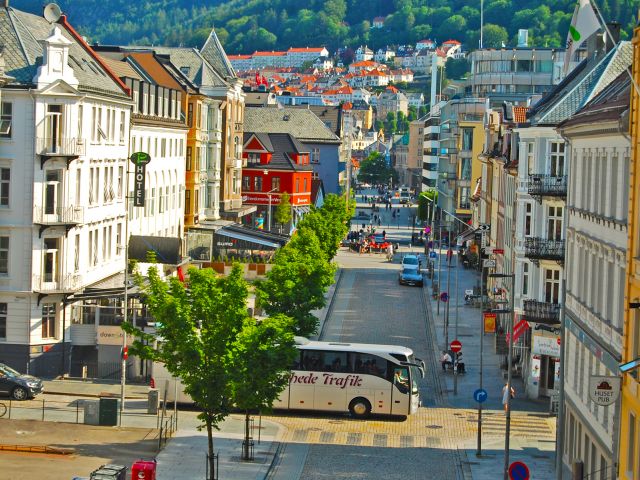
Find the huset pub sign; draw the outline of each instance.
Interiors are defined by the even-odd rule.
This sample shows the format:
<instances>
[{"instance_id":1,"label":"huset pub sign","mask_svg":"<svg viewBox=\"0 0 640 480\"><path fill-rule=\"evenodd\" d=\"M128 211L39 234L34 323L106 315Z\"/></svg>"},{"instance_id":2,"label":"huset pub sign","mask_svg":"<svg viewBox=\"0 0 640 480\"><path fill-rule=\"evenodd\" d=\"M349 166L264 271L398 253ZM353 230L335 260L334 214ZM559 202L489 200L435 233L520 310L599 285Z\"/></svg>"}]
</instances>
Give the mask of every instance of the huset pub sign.
<instances>
[{"instance_id":1,"label":"huset pub sign","mask_svg":"<svg viewBox=\"0 0 640 480\"><path fill-rule=\"evenodd\" d=\"M130 156L130 160L134 165L134 190L133 199L135 207L144 207L145 201L145 190L146 168L146 164L150 162L151 158L149 154L144 152L135 152Z\"/></svg>"}]
</instances>

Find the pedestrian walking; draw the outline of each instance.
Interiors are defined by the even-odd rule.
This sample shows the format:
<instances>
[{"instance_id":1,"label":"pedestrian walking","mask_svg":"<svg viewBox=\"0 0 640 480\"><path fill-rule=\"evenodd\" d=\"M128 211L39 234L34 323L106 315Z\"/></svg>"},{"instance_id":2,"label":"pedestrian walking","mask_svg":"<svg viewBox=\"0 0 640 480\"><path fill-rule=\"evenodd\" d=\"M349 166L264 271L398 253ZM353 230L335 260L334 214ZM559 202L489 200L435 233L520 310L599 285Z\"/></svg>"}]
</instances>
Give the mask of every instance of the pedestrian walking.
<instances>
[{"instance_id":1,"label":"pedestrian walking","mask_svg":"<svg viewBox=\"0 0 640 480\"><path fill-rule=\"evenodd\" d=\"M447 365L453 365L451 356L450 355L447 351L442 351L441 359L440 359L443 371L446 371Z\"/></svg>"},{"instance_id":2,"label":"pedestrian walking","mask_svg":"<svg viewBox=\"0 0 640 480\"><path fill-rule=\"evenodd\" d=\"M510 389L508 383L505 383L505 384L502 390L502 402L504 407L504 411L507 412L509 407L509 394L511 399L515 398L515 394L516 394L515 390L512 386Z\"/></svg>"},{"instance_id":3,"label":"pedestrian walking","mask_svg":"<svg viewBox=\"0 0 640 480\"><path fill-rule=\"evenodd\" d=\"M377 221L378 226L381 226L381 221L379 217Z\"/></svg>"}]
</instances>

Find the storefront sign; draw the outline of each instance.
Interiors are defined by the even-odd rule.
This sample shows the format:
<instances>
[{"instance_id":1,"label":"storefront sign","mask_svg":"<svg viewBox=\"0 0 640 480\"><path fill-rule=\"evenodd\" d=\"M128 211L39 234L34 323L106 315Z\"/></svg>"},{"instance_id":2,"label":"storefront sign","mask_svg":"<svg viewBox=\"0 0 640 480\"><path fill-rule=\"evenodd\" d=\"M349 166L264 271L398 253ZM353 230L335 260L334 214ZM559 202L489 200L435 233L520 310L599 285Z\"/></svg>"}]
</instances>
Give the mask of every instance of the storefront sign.
<instances>
[{"instance_id":1,"label":"storefront sign","mask_svg":"<svg viewBox=\"0 0 640 480\"><path fill-rule=\"evenodd\" d=\"M146 165L151 159L150 155L144 152L135 152L130 156L130 160L134 165L134 207L144 207L145 201L145 191L146 169Z\"/></svg>"},{"instance_id":2,"label":"storefront sign","mask_svg":"<svg viewBox=\"0 0 640 480\"><path fill-rule=\"evenodd\" d=\"M540 377L541 361L541 359L539 355L533 355L531 359L531 376L534 381L538 381Z\"/></svg>"},{"instance_id":3,"label":"storefront sign","mask_svg":"<svg viewBox=\"0 0 640 480\"><path fill-rule=\"evenodd\" d=\"M560 357L560 339L557 337L548 337L544 336L534 335L533 337L532 354L546 355L554 357Z\"/></svg>"},{"instance_id":4,"label":"storefront sign","mask_svg":"<svg viewBox=\"0 0 640 480\"><path fill-rule=\"evenodd\" d=\"M484 329L484 333L495 333L496 331L496 322L497 314L493 313L485 312L483 313Z\"/></svg>"},{"instance_id":5,"label":"storefront sign","mask_svg":"<svg viewBox=\"0 0 640 480\"><path fill-rule=\"evenodd\" d=\"M97 343L100 345L117 345L122 346L124 333L120 326L97 326ZM132 336L127 336L127 344L130 345L132 344L134 339Z\"/></svg>"},{"instance_id":6,"label":"storefront sign","mask_svg":"<svg viewBox=\"0 0 640 480\"><path fill-rule=\"evenodd\" d=\"M619 396L621 384L621 378L612 376L590 376L589 383L589 394L592 401L600 406L608 406L616 402Z\"/></svg>"}]
</instances>

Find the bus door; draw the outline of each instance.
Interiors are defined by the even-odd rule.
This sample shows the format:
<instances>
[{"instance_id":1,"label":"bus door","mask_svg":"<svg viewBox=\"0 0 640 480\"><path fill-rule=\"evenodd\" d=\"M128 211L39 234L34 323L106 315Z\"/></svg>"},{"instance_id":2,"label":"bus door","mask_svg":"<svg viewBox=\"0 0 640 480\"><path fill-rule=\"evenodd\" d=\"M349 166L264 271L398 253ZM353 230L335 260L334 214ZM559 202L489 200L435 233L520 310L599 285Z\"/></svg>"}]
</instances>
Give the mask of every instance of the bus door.
<instances>
[{"instance_id":1,"label":"bus door","mask_svg":"<svg viewBox=\"0 0 640 480\"><path fill-rule=\"evenodd\" d=\"M396 415L409 415L411 412L411 391L409 371L408 367L402 366L395 366L394 368L392 394L392 403L391 414Z\"/></svg>"}]
</instances>

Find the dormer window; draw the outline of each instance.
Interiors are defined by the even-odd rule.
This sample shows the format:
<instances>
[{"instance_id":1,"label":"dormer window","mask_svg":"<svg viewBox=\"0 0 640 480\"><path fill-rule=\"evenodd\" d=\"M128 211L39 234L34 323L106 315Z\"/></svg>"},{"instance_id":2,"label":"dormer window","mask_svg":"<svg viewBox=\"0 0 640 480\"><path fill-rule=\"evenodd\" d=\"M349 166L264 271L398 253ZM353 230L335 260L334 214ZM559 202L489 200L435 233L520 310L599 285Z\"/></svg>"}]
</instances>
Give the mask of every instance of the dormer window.
<instances>
[{"instance_id":1,"label":"dormer window","mask_svg":"<svg viewBox=\"0 0 640 480\"><path fill-rule=\"evenodd\" d=\"M250 165L259 165L260 163L260 154L258 153L248 153L247 164Z\"/></svg>"},{"instance_id":2,"label":"dormer window","mask_svg":"<svg viewBox=\"0 0 640 480\"><path fill-rule=\"evenodd\" d=\"M190 72L190 67L188 66L181 66L180 69L181 73L188 76Z\"/></svg>"}]
</instances>

